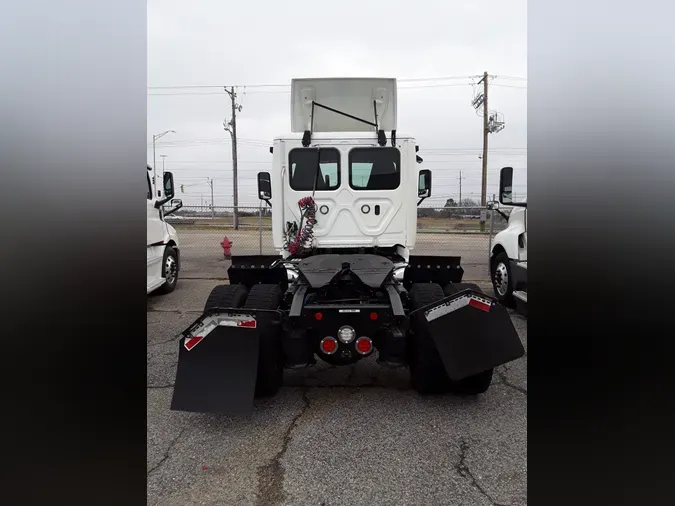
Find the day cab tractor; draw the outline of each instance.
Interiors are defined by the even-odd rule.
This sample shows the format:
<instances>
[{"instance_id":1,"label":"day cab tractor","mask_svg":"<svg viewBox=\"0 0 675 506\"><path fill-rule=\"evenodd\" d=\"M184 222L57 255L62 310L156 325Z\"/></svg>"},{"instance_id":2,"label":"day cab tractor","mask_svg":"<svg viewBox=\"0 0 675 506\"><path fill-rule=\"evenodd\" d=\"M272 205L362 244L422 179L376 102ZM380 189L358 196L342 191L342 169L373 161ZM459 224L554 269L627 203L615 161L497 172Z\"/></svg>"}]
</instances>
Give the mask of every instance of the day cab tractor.
<instances>
[{"instance_id":1,"label":"day cab tractor","mask_svg":"<svg viewBox=\"0 0 675 506\"><path fill-rule=\"evenodd\" d=\"M499 202L492 203L493 210L501 214L508 222L507 228L496 235L491 245L490 260L490 272L495 295L498 301L507 307L514 307L519 313L527 315L527 202L514 202L512 196L513 167L504 167L500 172L500 185ZM508 216L497 208L499 204L514 207Z\"/></svg>"},{"instance_id":2,"label":"day cab tractor","mask_svg":"<svg viewBox=\"0 0 675 506\"><path fill-rule=\"evenodd\" d=\"M284 369L314 366L317 358L334 366L349 365L374 354L381 366L409 368L412 387L421 394L457 393L473 395L485 392L491 383L493 368L521 357L525 352L506 309L475 285L462 283L463 270L458 256L412 256L416 240L417 206L432 193L431 171L416 168L422 161L414 137L396 134L396 79L371 78L292 79L291 134L275 139L270 150L273 156L272 171L258 174L258 197L271 206L273 243L279 255L232 256L228 284L215 287L208 297L203 314L180 335L179 356L171 410L233 414L250 412L254 398L276 395L282 385Z\"/></svg>"},{"instance_id":3,"label":"day cab tractor","mask_svg":"<svg viewBox=\"0 0 675 506\"><path fill-rule=\"evenodd\" d=\"M146 254L147 280L146 284L147 294L167 294L173 291L176 287L180 270L180 251L179 240L175 228L165 221L165 218L175 212L182 207L182 201L174 198L174 186L172 172L163 172L163 191L161 191L151 175L153 168L147 165L146 177L147 187L146 213L147 223L147 243ZM167 209L163 208L170 200L173 207Z\"/></svg>"}]
</instances>

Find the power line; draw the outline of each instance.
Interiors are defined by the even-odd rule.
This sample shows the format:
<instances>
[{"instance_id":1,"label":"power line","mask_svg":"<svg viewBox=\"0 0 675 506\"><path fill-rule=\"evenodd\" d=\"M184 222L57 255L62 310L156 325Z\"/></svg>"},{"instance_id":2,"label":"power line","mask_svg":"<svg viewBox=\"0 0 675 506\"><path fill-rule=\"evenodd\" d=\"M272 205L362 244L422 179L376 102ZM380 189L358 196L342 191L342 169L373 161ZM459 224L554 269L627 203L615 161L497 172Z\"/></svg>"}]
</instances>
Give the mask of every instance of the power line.
<instances>
[{"instance_id":1,"label":"power line","mask_svg":"<svg viewBox=\"0 0 675 506\"><path fill-rule=\"evenodd\" d=\"M222 85L175 85L173 86L148 86L147 90L203 90L218 89L223 90L218 92L204 91L197 92L153 93L148 93L149 96L173 96L224 95L226 87ZM237 88L243 88L245 94L285 94L290 93L291 84L252 84L248 85L233 85ZM404 79L397 79L397 83L418 83L457 80L463 79L468 80L474 79L481 76L448 76L446 77L435 77ZM421 84L410 86L397 86L398 90L429 88L438 87L469 86L476 84L472 82L461 83ZM520 78L512 76L491 76L492 79L499 78L517 80L522 82L526 82L526 78ZM524 88L527 86L515 86L498 84L494 83L495 86L499 86L519 88ZM253 88L255 91L248 92L247 88ZM275 88L275 90L264 90L264 88Z\"/></svg>"},{"instance_id":2,"label":"power line","mask_svg":"<svg viewBox=\"0 0 675 506\"><path fill-rule=\"evenodd\" d=\"M183 85L161 86L148 86L147 89L167 89L212 88L224 89L225 87L250 88L290 87L290 84L278 84L244 84L212 85ZM411 82L434 81L468 79L474 79L482 77L482 75L466 75L462 76L446 76L397 79L397 82ZM527 78L513 76L499 75L495 75L494 78L527 81Z\"/></svg>"},{"instance_id":3,"label":"power line","mask_svg":"<svg viewBox=\"0 0 675 506\"><path fill-rule=\"evenodd\" d=\"M397 91L416 89L435 88L440 88L462 86L470 86L474 83L466 82L468 83L452 83L436 84L407 86L401 86L397 87ZM177 92L173 93L148 93L147 96L199 96L216 95L223 96L223 93L219 92ZM290 94L292 90L288 89L287 90L267 91L260 91L248 92L245 94Z\"/></svg>"}]
</instances>

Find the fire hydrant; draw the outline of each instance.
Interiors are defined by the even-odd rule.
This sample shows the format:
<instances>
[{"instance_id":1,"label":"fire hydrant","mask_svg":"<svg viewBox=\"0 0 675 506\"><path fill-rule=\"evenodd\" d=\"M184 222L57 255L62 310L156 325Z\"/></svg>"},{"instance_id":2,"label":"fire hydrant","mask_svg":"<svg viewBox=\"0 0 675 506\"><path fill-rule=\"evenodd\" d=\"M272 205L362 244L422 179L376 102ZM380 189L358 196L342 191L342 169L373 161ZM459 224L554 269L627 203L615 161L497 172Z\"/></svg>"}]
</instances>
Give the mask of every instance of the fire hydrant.
<instances>
[{"instance_id":1,"label":"fire hydrant","mask_svg":"<svg viewBox=\"0 0 675 506\"><path fill-rule=\"evenodd\" d=\"M232 242L225 236L223 240L220 244L222 246L224 253L224 258L227 260L231 259L231 252Z\"/></svg>"}]
</instances>

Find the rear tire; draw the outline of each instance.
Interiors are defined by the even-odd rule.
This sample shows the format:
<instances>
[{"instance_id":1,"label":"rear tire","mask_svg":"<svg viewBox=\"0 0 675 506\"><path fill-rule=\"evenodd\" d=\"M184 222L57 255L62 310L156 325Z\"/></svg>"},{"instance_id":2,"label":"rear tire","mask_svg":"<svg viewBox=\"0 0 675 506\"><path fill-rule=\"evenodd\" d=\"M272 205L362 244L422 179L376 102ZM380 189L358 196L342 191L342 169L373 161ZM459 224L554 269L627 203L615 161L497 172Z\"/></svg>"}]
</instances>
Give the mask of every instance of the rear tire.
<instances>
[{"instance_id":1,"label":"rear tire","mask_svg":"<svg viewBox=\"0 0 675 506\"><path fill-rule=\"evenodd\" d=\"M257 321L260 330L259 345L258 366L255 393L255 397L267 397L275 395L283 384L284 359L280 329L276 326L269 325L270 316L263 313L258 316ZM283 293L279 285L270 285L261 284L252 286L243 308L248 309L273 310L278 309L283 299Z\"/></svg>"},{"instance_id":2,"label":"rear tire","mask_svg":"<svg viewBox=\"0 0 675 506\"><path fill-rule=\"evenodd\" d=\"M421 328L414 328L415 333L411 336L410 361L411 382L414 389L419 393L424 395L450 392L457 395L477 395L486 392L490 387L493 374L493 369L456 381L450 380L431 336ZM483 292L477 285L470 283L447 284L444 290L438 284L413 284L410 293L413 309L423 307L443 298L466 289L471 289Z\"/></svg>"},{"instance_id":3,"label":"rear tire","mask_svg":"<svg viewBox=\"0 0 675 506\"><path fill-rule=\"evenodd\" d=\"M422 395L441 394L449 391L451 383L446 373L440 356L430 335L414 318L411 324L411 332L409 336L409 364L412 388ZM413 310L423 307L445 297L443 290L439 284L425 283L423 284L413 284L409 292Z\"/></svg>"},{"instance_id":4,"label":"rear tire","mask_svg":"<svg viewBox=\"0 0 675 506\"><path fill-rule=\"evenodd\" d=\"M204 307L204 312L208 312L210 310L220 308L241 308L245 303L248 293L247 288L243 285L219 285L214 287L208 297Z\"/></svg>"},{"instance_id":5,"label":"rear tire","mask_svg":"<svg viewBox=\"0 0 675 506\"><path fill-rule=\"evenodd\" d=\"M450 389L455 395L476 395L484 393L489 389L493 375L493 369L490 369L481 373L471 376L459 381L452 382Z\"/></svg>"}]
</instances>

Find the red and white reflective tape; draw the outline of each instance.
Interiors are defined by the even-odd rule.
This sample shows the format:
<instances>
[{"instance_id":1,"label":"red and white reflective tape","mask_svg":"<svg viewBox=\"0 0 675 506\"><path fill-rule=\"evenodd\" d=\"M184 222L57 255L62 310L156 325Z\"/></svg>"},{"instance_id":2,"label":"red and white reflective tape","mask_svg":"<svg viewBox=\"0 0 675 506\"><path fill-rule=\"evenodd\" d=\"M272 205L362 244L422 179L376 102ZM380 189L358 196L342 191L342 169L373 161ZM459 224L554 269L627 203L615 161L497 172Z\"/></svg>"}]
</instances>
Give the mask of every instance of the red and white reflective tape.
<instances>
[{"instance_id":1,"label":"red and white reflective tape","mask_svg":"<svg viewBox=\"0 0 675 506\"><path fill-rule=\"evenodd\" d=\"M184 344L185 347L187 351L189 351L197 345L204 337L204 336L199 335L201 336L196 336L190 337L185 339Z\"/></svg>"},{"instance_id":2,"label":"red and white reflective tape","mask_svg":"<svg viewBox=\"0 0 675 506\"><path fill-rule=\"evenodd\" d=\"M195 335L191 335L185 338L184 345L187 351L190 351L218 326L222 326L244 328L255 329L257 325L256 319L249 315L215 315L204 319L201 323L201 327L194 332Z\"/></svg>"},{"instance_id":3,"label":"red and white reflective tape","mask_svg":"<svg viewBox=\"0 0 675 506\"><path fill-rule=\"evenodd\" d=\"M425 317L428 322L430 322L464 307L469 306L487 312L491 311L492 301L487 298L471 294L472 295L465 295L461 297L442 304L429 310L425 311Z\"/></svg>"}]
</instances>

